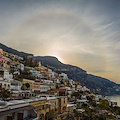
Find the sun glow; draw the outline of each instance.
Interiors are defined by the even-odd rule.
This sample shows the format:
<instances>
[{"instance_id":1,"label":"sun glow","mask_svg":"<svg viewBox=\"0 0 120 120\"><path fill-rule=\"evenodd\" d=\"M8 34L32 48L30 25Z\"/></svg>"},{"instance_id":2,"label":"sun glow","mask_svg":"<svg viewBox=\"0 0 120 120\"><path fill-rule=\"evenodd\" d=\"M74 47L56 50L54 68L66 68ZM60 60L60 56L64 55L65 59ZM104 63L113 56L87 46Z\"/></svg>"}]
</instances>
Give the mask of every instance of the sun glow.
<instances>
[{"instance_id":1,"label":"sun glow","mask_svg":"<svg viewBox=\"0 0 120 120\"><path fill-rule=\"evenodd\" d=\"M63 62L62 58L56 55L52 55L54 56L61 62Z\"/></svg>"}]
</instances>

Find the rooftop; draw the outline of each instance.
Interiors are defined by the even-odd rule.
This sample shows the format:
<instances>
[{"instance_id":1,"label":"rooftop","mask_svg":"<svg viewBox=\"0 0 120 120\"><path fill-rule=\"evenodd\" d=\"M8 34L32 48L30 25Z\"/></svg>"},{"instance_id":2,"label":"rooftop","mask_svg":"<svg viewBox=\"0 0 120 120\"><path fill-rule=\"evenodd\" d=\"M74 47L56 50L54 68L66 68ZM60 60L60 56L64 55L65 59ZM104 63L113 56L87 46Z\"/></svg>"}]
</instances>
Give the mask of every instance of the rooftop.
<instances>
[{"instance_id":1,"label":"rooftop","mask_svg":"<svg viewBox=\"0 0 120 120\"><path fill-rule=\"evenodd\" d=\"M50 91L66 91L66 89L49 89L51 90L47 90Z\"/></svg>"}]
</instances>

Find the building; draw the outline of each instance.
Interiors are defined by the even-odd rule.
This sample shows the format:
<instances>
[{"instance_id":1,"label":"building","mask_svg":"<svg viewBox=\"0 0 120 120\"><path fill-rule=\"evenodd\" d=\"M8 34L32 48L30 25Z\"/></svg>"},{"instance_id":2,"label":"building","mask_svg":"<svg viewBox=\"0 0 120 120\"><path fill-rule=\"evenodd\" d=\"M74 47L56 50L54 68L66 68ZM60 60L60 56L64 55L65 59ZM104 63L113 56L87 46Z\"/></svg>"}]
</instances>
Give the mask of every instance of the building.
<instances>
[{"instance_id":1,"label":"building","mask_svg":"<svg viewBox=\"0 0 120 120\"><path fill-rule=\"evenodd\" d=\"M51 89L46 92L49 94L51 94L57 96L67 96L67 90L65 89Z\"/></svg>"},{"instance_id":2,"label":"building","mask_svg":"<svg viewBox=\"0 0 120 120\"><path fill-rule=\"evenodd\" d=\"M32 92L40 92L40 85L43 85L43 83L32 81L34 80L23 79L23 84L28 83L30 84L30 90L32 90Z\"/></svg>"},{"instance_id":3,"label":"building","mask_svg":"<svg viewBox=\"0 0 120 120\"><path fill-rule=\"evenodd\" d=\"M24 71L24 65L23 64L19 64L17 67L17 69L18 69L22 71Z\"/></svg>"},{"instance_id":4,"label":"building","mask_svg":"<svg viewBox=\"0 0 120 120\"><path fill-rule=\"evenodd\" d=\"M13 77L13 75L11 73L10 75L8 71L0 71L0 82L1 88L0 86L1 90L3 88L7 89L11 89L11 81Z\"/></svg>"},{"instance_id":5,"label":"building","mask_svg":"<svg viewBox=\"0 0 120 120\"><path fill-rule=\"evenodd\" d=\"M0 51L0 70L4 70L4 71L8 70L9 71L10 66L8 65L7 60L6 61L3 57L3 52L1 48Z\"/></svg>"},{"instance_id":6,"label":"building","mask_svg":"<svg viewBox=\"0 0 120 120\"><path fill-rule=\"evenodd\" d=\"M83 91L90 91L90 89L89 89L85 86L83 86Z\"/></svg>"},{"instance_id":7,"label":"building","mask_svg":"<svg viewBox=\"0 0 120 120\"><path fill-rule=\"evenodd\" d=\"M70 79L69 80L69 84L73 85L74 84L74 80Z\"/></svg>"},{"instance_id":8,"label":"building","mask_svg":"<svg viewBox=\"0 0 120 120\"><path fill-rule=\"evenodd\" d=\"M63 73L59 74L59 75L62 80L68 80L68 78L67 74Z\"/></svg>"},{"instance_id":9,"label":"building","mask_svg":"<svg viewBox=\"0 0 120 120\"><path fill-rule=\"evenodd\" d=\"M67 115L67 97L63 96L58 96L60 97L51 97L39 98L41 99L37 101L37 100L30 103L30 105L34 106L35 107L35 111L39 114L37 115L39 120L47 120L51 118L52 120L52 118L56 118L57 120L61 120L61 117L64 115ZM66 114L65 113L66 111Z\"/></svg>"},{"instance_id":10,"label":"building","mask_svg":"<svg viewBox=\"0 0 120 120\"><path fill-rule=\"evenodd\" d=\"M66 89L67 90L68 98L71 98L72 91L73 92L71 87L65 86L64 87L60 87L60 89Z\"/></svg>"},{"instance_id":11,"label":"building","mask_svg":"<svg viewBox=\"0 0 120 120\"><path fill-rule=\"evenodd\" d=\"M31 70L29 71L33 74L31 75L38 78L43 78L42 74L40 74L40 71L35 70Z\"/></svg>"},{"instance_id":12,"label":"building","mask_svg":"<svg viewBox=\"0 0 120 120\"><path fill-rule=\"evenodd\" d=\"M11 84L10 89L14 91L20 91L22 86L22 83L20 81L14 80L9 81L11 82Z\"/></svg>"},{"instance_id":13,"label":"building","mask_svg":"<svg viewBox=\"0 0 120 120\"><path fill-rule=\"evenodd\" d=\"M15 101L4 102L0 101L0 120L24 120L22 119L26 120L30 120L28 119L32 118L32 120L37 120L37 114L34 110L34 107L30 105L30 102L33 100L13 100Z\"/></svg>"},{"instance_id":14,"label":"building","mask_svg":"<svg viewBox=\"0 0 120 120\"><path fill-rule=\"evenodd\" d=\"M0 47L0 52L3 56L3 51Z\"/></svg>"},{"instance_id":15,"label":"building","mask_svg":"<svg viewBox=\"0 0 120 120\"><path fill-rule=\"evenodd\" d=\"M40 92L48 92L46 91L50 90L50 86L46 85L40 85Z\"/></svg>"},{"instance_id":16,"label":"building","mask_svg":"<svg viewBox=\"0 0 120 120\"><path fill-rule=\"evenodd\" d=\"M13 97L16 99L26 99L35 97L35 93L34 93L30 90L21 90L19 91L13 91Z\"/></svg>"},{"instance_id":17,"label":"building","mask_svg":"<svg viewBox=\"0 0 120 120\"><path fill-rule=\"evenodd\" d=\"M50 69L48 69L48 73L50 78L55 78L55 73Z\"/></svg>"},{"instance_id":18,"label":"building","mask_svg":"<svg viewBox=\"0 0 120 120\"><path fill-rule=\"evenodd\" d=\"M77 85L76 90L81 91L83 90L83 87L81 85Z\"/></svg>"},{"instance_id":19,"label":"building","mask_svg":"<svg viewBox=\"0 0 120 120\"><path fill-rule=\"evenodd\" d=\"M59 84L60 84L60 79L53 79L54 83Z\"/></svg>"},{"instance_id":20,"label":"building","mask_svg":"<svg viewBox=\"0 0 120 120\"><path fill-rule=\"evenodd\" d=\"M77 100L77 106L82 107L80 106L87 105L88 105L88 100Z\"/></svg>"},{"instance_id":21,"label":"building","mask_svg":"<svg viewBox=\"0 0 120 120\"><path fill-rule=\"evenodd\" d=\"M49 84L54 83L52 82L54 81L50 80L41 79L41 82Z\"/></svg>"},{"instance_id":22,"label":"building","mask_svg":"<svg viewBox=\"0 0 120 120\"><path fill-rule=\"evenodd\" d=\"M111 101L109 99L108 103L109 101L109 106L116 107L117 106L117 102Z\"/></svg>"},{"instance_id":23,"label":"building","mask_svg":"<svg viewBox=\"0 0 120 120\"><path fill-rule=\"evenodd\" d=\"M69 104L68 102L67 106L67 110L69 113L73 113L73 110L76 109L76 104Z\"/></svg>"},{"instance_id":24,"label":"building","mask_svg":"<svg viewBox=\"0 0 120 120\"><path fill-rule=\"evenodd\" d=\"M58 96L54 97L46 96L47 97L36 98L32 99L12 100L14 101L4 102L0 101L0 120L31 120L29 119L36 120L45 120L52 119L54 118L58 120L62 120L63 116L67 116L67 97L65 96ZM19 91L16 93L19 94Z\"/></svg>"},{"instance_id":25,"label":"building","mask_svg":"<svg viewBox=\"0 0 120 120\"><path fill-rule=\"evenodd\" d=\"M0 78L0 89L5 88L6 89L10 89L11 88L11 84L10 80L3 80L3 78Z\"/></svg>"},{"instance_id":26,"label":"building","mask_svg":"<svg viewBox=\"0 0 120 120\"><path fill-rule=\"evenodd\" d=\"M9 55L9 53L4 51L3 52L3 56L8 57Z\"/></svg>"}]
</instances>

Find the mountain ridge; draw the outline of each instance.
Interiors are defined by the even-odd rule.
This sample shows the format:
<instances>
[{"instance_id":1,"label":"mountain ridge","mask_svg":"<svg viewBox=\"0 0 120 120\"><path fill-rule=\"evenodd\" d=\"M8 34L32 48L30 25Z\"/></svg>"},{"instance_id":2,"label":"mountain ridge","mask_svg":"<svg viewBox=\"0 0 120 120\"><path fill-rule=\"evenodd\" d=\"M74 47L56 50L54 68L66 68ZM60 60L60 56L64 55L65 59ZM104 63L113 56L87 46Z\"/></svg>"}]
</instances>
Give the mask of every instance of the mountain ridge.
<instances>
[{"instance_id":1,"label":"mountain ridge","mask_svg":"<svg viewBox=\"0 0 120 120\"><path fill-rule=\"evenodd\" d=\"M9 53L12 53L21 57L26 56L33 56L33 54L26 53L21 51L20 53L19 51L14 49L10 47L8 47L5 45L0 43L0 48Z\"/></svg>"},{"instance_id":2,"label":"mountain ridge","mask_svg":"<svg viewBox=\"0 0 120 120\"><path fill-rule=\"evenodd\" d=\"M101 94L104 96L116 95L120 95L119 90L120 92L120 85L113 82L105 78L98 76L93 75L91 74L87 74L87 71L84 70L79 67L67 64L65 64L59 61L56 57L50 56L35 56L32 54L21 52L18 51L14 49L8 47L0 43L0 48L9 53L11 53L22 57L25 56L29 56L29 55L34 57L34 59L41 62L41 64L47 67L52 69L53 70L58 73L62 73L63 72L67 74L69 78L74 79L76 81L82 82L80 83L83 85L85 85L94 92Z\"/></svg>"}]
</instances>

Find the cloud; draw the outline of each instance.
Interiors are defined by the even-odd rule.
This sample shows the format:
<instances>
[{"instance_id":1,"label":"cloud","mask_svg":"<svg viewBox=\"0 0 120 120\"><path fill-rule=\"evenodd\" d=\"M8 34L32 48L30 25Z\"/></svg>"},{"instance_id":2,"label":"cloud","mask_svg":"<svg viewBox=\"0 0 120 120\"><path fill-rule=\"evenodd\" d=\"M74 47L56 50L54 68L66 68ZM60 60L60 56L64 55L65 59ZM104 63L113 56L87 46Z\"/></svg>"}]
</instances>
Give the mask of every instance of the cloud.
<instances>
[{"instance_id":1,"label":"cloud","mask_svg":"<svg viewBox=\"0 0 120 120\"><path fill-rule=\"evenodd\" d=\"M110 22L112 23L109 23L105 25L103 25L96 29L96 31L101 31L107 29L112 26L115 22Z\"/></svg>"},{"instance_id":2,"label":"cloud","mask_svg":"<svg viewBox=\"0 0 120 120\"><path fill-rule=\"evenodd\" d=\"M34 2L31 0L30 2L26 2L20 1L19 4L16 2L1 3L0 8L0 19L1 17L0 24L0 39L1 42L18 50L45 56L46 55L55 55L61 58L66 63L77 65L85 69L89 72L102 75L113 79L113 80L118 79L118 71L120 71L120 64L119 66L120 57L119 53L120 47L120 36L119 34L120 30L119 26L120 24L118 14L120 10L118 5L116 3L109 1L109 3L104 1L104 5L101 1L97 2L93 0L90 2L86 1L70 0L63 1L47 0L46 1L42 0ZM109 6L117 6L113 9L114 7Z\"/></svg>"}]
</instances>

